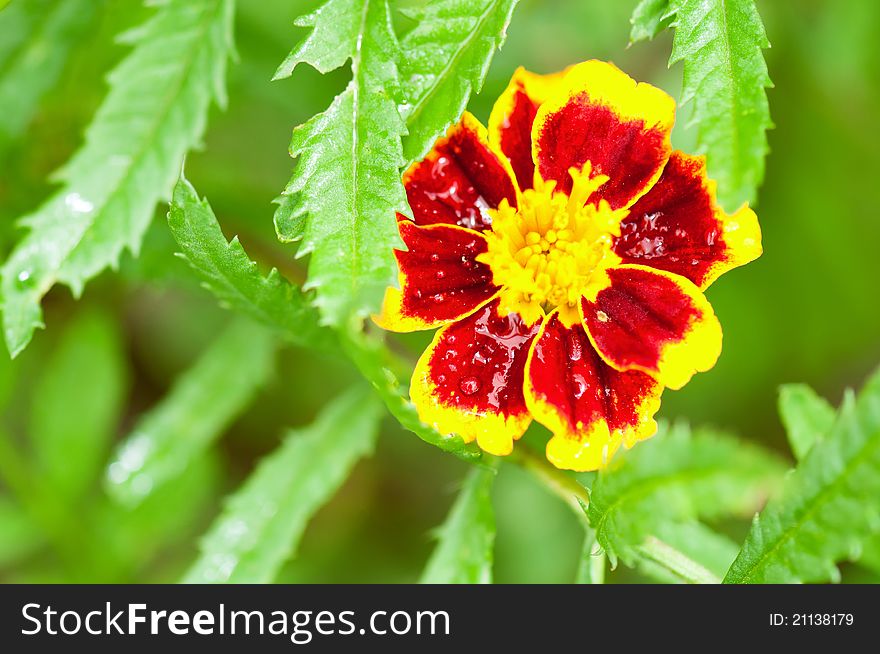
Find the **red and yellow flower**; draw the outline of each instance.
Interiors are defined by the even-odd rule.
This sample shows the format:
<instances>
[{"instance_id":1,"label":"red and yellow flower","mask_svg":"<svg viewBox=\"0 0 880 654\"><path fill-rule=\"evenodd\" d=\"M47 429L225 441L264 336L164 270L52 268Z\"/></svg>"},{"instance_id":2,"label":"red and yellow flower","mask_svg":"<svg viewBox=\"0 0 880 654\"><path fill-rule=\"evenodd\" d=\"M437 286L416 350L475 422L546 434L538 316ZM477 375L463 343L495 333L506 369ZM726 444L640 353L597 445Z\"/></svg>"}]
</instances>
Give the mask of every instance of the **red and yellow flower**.
<instances>
[{"instance_id":1,"label":"red and yellow flower","mask_svg":"<svg viewBox=\"0 0 880 654\"><path fill-rule=\"evenodd\" d=\"M704 159L671 150L670 138L675 108L673 99L656 87L636 82L608 62L589 61L545 77L519 69L493 108L487 130L468 112L439 140L425 159L409 168L403 178L414 219L398 216L399 230L408 250L397 252L400 288L389 288L377 324L392 331L440 328L415 368L410 394L423 420L444 432L454 432L492 454L507 455L534 418L552 430L546 457L557 467L582 471L598 469L623 445L629 447L654 434L662 388L680 389L696 372L711 369L721 352L721 327L702 292L721 274L762 254L757 216L746 205L730 216L716 205L714 181L707 179Z\"/></svg>"}]
</instances>

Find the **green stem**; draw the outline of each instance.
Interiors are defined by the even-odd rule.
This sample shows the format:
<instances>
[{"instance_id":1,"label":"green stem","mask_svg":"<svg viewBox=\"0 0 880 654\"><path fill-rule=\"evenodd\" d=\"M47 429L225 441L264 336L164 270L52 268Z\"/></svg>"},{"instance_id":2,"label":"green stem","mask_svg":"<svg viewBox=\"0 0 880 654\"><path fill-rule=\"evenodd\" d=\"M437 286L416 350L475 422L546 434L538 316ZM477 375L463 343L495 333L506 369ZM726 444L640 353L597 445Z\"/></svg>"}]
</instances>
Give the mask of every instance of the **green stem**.
<instances>
[{"instance_id":1,"label":"green stem","mask_svg":"<svg viewBox=\"0 0 880 654\"><path fill-rule=\"evenodd\" d=\"M504 459L518 465L529 472L546 488L565 502L575 513L583 523L587 524L585 509L589 503L589 495L586 488L564 472L550 465L545 458L540 456L523 443L519 443L512 453Z\"/></svg>"},{"instance_id":2,"label":"green stem","mask_svg":"<svg viewBox=\"0 0 880 654\"><path fill-rule=\"evenodd\" d=\"M594 550L596 545L596 531L586 526L582 555L577 575L577 583L582 584L605 584L606 555L603 550L594 554Z\"/></svg>"},{"instance_id":3,"label":"green stem","mask_svg":"<svg viewBox=\"0 0 880 654\"><path fill-rule=\"evenodd\" d=\"M721 580L703 566L654 536L649 536L646 540L637 550L642 557L663 567L678 577L683 581L690 584L720 584Z\"/></svg>"},{"instance_id":4,"label":"green stem","mask_svg":"<svg viewBox=\"0 0 880 654\"><path fill-rule=\"evenodd\" d=\"M590 501L587 489L569 475L553 466L523 443L519 443L512 453L505 460L515 463L533 475L536 480L566 503L575 513L585 527L587 540L591 542L595 538L595 534L586 517L586 509ZM698 584L718 584L721 580L700 564L661 540L650 535L638 549L640 556L665 568L687 583ZM601 583L604 578L605 556L592 557L589 563L591 567L589 577L593 583Z\"/></svg>"}]
</instances>

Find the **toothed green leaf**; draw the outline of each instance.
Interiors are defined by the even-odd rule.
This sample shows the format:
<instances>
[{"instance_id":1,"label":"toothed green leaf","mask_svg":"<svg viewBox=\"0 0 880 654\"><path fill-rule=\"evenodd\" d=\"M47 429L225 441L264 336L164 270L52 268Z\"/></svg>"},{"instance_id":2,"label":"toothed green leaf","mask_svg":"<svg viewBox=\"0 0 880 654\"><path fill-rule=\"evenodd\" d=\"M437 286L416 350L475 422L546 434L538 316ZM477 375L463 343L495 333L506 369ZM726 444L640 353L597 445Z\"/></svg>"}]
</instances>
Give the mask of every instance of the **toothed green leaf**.
<instances>
[{"instance_id":1,"label":"toothed green leaf","mask_svg":"<svg viewBox=\"0 0 880 654\"><path fill-rule=\"evenodd\" d=\"M328 331L318 327L316 311L307 305L301 293L277 275L263 277L236 240L227 243L207 202L199 200L195 189L183 178L176 187L168 222L185 256L205 283L221 301L272 328L292 342L330 348L338 344ZM340 339L343 349L365 378L372 384L390 412L403 426L427 442L467 460L480 459L479 450L473 445L465 444L459 436L441 433L421 422L413 405L408 399L385 349L380 342L355 334Z\"/></svg>"},{"instance_id":2,"label":"toothed green leaf","mask_svg":"<svg viewBox=\"0 0 880 654\"><path fill-rule=\"evenodd\" d=\"M754 202L758 188L763 179L768 148L766 130L772 127L766 89L772 85L762 51L770 46L754 0L671 0L669 10L675 30L670 65L682 61L684 66L681 105L692 104L692 120L697 126L697 148L706 154L709 175L718 182L717 192L720 203L730 212L745 201Z\"/></svg>"},{"instance_id":3,"label":"toothed green leaf","mask_svg":"<svg viewBox=\"0 0 880 654\"><path fill-rule=\"evenodd\" d=\"M638 547L665 522L694 520L732 515L749 516L760 506L768 494L780 483L785 467L777 458L764 451L725 434L703 429L691 433L685 424L662 428L657 436L618 456L607 470L600 472L592 486L588 515L600 543L614 564L618 556L630 565L635 561Z\"/></svg>"},{"instance_id":4,"label":"toothed green leaf","mask_svg":"<svg viewBox=\"0 0 880 654\"><path fill-rule=\"evenodd\" d=\"M821 439L833 426L836 411L826 400L815 393L809 386L801 384L784 385L780 390L779 401L779 411L792 450L797 460L803 459L817 440Z\"/></svg>"},{"instance_id":5,"label":"toothed green leaf","mask_svg":"<svg viewBox=\"0 0 880 654\"><path fill-rule=\"evenodd\" d=\"M205 129L207 115L212 99L225 104L224 80L227 60L232 49L233 0L166 0L147 23L123 36L135 48L109 76L110 90L85 135L85 143L58 175L63 187L33 213L21 220L29 231L10 256L2 271L4 338L13 357L29 343L35 329L42 326L41 298L56 282L67 284L77 296L87 281L109 266L115 266L126 247L136 253L158 201L170 193L186 152L197 145Z\"/></svg>"},{"instance_id":6,"label":"toothed green leaf","mask_svg":"<svg viewBox=\"0 0 880 654\"><path fill-rule=\"evenodd\" d=\"M419 22L401 41L401 76L404 81L404 97L400 112L406 120L409 134L404 141L404 154L408 162L419 160L426 154L436 140L463 112L471 95L480 91L495 51L501 47L517 0L442 0L430 2L410 16Z\"/></svg>"},{"instance_id":7,"label":"toothed green leaf","mask_svg":"<svg viewBox=\"0 0 880 654\"><path fill-rule=\"evenodd\" d=\"M634 10L630 20L631 26L630 43L652 39L669 26L670 20L668 14L669 0L641 0Z\"/></svg>"},{"instance_id":8,"label":"toothed green leaf","mask_svg":"<svg viewBox=\"0 0 880 654\"><path fill-rule=\"evenodd\" d=\"M298 288L288 282L273 268L267 276L262 275L236 238L226 240L207 200L200 200L196 191L183 176L175 188L168 218L169 225L185 259L189 262L207 288L213 292L221 303L276 330L285 338L296 344L329 349L335 343L329 330L320 327L318 314Z\"/></svg>"},{"instance_id":9,"label":"toothed green leaf","mask_svg":"<svg viewBox=\"0 0 880 654\"><path fill-rule=\"evenodd\" d=\"M725 583L775 583L816 582L839 579L836 562L859 558L864 543L880 535L880 373L875 373L854 401L845 401L829 433L816 442L786 481L781 495L773 499L755 520L741 551L728 572Z\"/></svg>"},{"instance_id":10,"label":"toothed green leaf","mask_svg":"<svg viewBox=\"0 0 880 654\"><path fill-rule=\"evenodd\" d=\"M330 0L297 24L311 27L311 31L279 68L275 78L289 75L299 63L307 63L324 73L351 61L352 78L346 89L335 98L329 108L294 130L289 153L298 160L275 215L276 230L283 241L300 241L299 256L310 254L306 290L315 289L315 302L325 324L340 326L376 311L386 288L395 282L397 271L392 249L403 245L397 230L396 213L410 213L399 173L404 162L400 137L407 131L397 109L399 79L397 65L398 42L393 32L386 0Z\"/></svg>"}]
</instances>

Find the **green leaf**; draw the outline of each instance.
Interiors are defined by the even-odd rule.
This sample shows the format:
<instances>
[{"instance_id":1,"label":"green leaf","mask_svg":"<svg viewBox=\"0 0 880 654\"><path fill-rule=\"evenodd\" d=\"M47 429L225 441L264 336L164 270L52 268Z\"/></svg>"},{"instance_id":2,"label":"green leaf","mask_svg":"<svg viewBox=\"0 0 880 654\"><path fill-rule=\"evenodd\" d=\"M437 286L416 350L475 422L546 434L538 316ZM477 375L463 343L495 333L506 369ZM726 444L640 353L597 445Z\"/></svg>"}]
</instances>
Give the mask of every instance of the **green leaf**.
<instances>
[{"instance_id":1,"label":"green leaf","mask_svg":"<svg viewBox=\"0 0 880 654\"><path fill-rule=\"evenodd\" d=\"M671 19L668 15L670 0L641 0L634 10L630 20L631 25L630 44L645 40L649 40L654 38L669 26Z\"/></svg>"},{"instance_id":2,"label":"green leaf","mask_svg":"<svg viewBox=\"0 0 880 654\"><path fill-rule=\"evenodd\" d=\"M864 543L862 554L858 559L859 564L867 568L876 574L880 576L880 535L876 535Z\"/></svg>"},{"instance_id":3,"label":"green leaf","mask_svg":"<svg viewBox=\"0 0 880 654\"><path fill-rule=\"evenodd\" d=\"M404 95L401 113L407 123L409 134L404 141L404 155L409 162L420 160L429 150L437 138L463 114L471 94L480 91L495 51L502 46L517 0L441 0L430 2L410 15L419 22L401 41L400 68Z\"/></svg>"},{"instance_id":4,"label":"green leaf","mask_svg":"<svg viewBox=\"0 0 880 654\"><path fill-rule=\"evenodd\" d=\"M124 407L127 393L127 373L122 338L114 317L100 312L87 310L79 314L66 328L57 346L46 362L33 388L30 427L30 437L41 482L72 504L97 481Z\"/></svg>"},{"instance_id":5,"label":"green leaf","mask_svg":"<svg viewBox=\"0 0 880 654\"><path fill-rule=\"evenodd\" d=\"M211 528L202 542L200 557L183 579L185 583L268 583L273 581L282 564L295 552L300 538L312 516L342 485L355 463L373 450L382 408L367 387L355 387L326 406L312 425L289 433L280 447L260 463L255 471L235 494L228 499L224 512Z\"/></svg>"},{"instance_id":6,"label":"green leaf","mask_svg":"<svg viewBox=\"0 0 880 654\"><path fill-rule=\"evenodd\" d=\"M494 467L475 467L470 472L439 533L439 541L423 573L420 583L433 584L457 584L492 583L493 548L495 536L495 523L491 500L491 488L497 472Z\"/></svg>"},{"instance_id":7,"label":"green leaf","mask_svg":"<svg viewBox=\"0 0 880 654\"><path fill-rule=\"evenodd\" d=\"M224 80L227 59L232 49L231 31L234 0L166 0L149 22L124 36L135 48L109 76L110 91L85 134L85 143L57 176L64 184L49 200L22 221L30 230L10 256L2 270L4 334L10 353L14 356L27 346L35 329L43 326L40 300L56 282L65 283L79 296L85 283L108 266L115 266L126 247L136 253L159 198L167 197L179 173L185 153L198 143L205 129L211 98L225 104Z\"/></svg>"},{"instance_id":8,"label":"green leaf","mask_svg":"<svg viewBox=\"0 0 880 654\"><path fill-rule=\"evenodd\" d=\"M275 78L288 76L299 63L308 63L323 73L336 68L351 58L352 79L345 90L335 98L328 109L294 130L289 153L298 160L275 215L276 232L282 241L301 241L297 256L310 255L306 290L315 289L315 302L325 324L348 327L353 317L364 317L377 310L386 288L396 282L397 268L392 249L403 245L397 230L396 212L409 213L399 169L404 165L401 137L407 131L397 109L398 73L396 66L398 46L392 27L386 0L329 0L312 14L296 22L313 30L292 52L279 69Z\"/></svg>"},{"instance_id":9,"label":"green leaf","mask_svg":"<svg viewBox=\"0 0 880 654\"><path fill-rule=\"evenodd\" d=\"M107 489L113 498L128 505L138 504L165 482L185 473L189 465L207 449L249 403L258 389L269 377L273 368L275 341L271 333L252 322L243 320L235 322L213 342L196 363L178 379L169 393L154 407L141 417L119 448L107 471Z\"/></svg>"},{"instance_id":10,"label":"green leaf","mask_svg":"<svg viewBox=\"0 0 880 654\"><path fill-rule=\"evenodd\" d=\"M42 97L59 78L72 48L89 33L97 8L101 3L94 0L21 0L0 16L0 105L3 109L0 119L0 146L21 134L30 122Z\"/></svg>"},{"instance_id":11,"label":"green leaf","mask_svg":"<svg viewBox=\"0 0 880 654\"><path fill-rule=\"evenodd\" d=\"M372 385L392 415L397 419L401 426L415 434L424 441L467 461L478 461L481 457L481 450L473 443L465 443L457 434L442 434L433 427L422 422L413 403L409 399L399 380L398 366L382 343L368 337L353 333L342 337L341 342L348 356L368 382Z\"/></svg>"},{"instance_id":12,"label":"green leaf","mask_svg":"<svg viewBox=\"0 0 880 654\"><path fill-rule=\"evenodd\" d=\"M823 398L815 393L809 386L801 384L792 384L780 387L779 404L779 411L792 450L797 460L803 459L817 440L821 439L831 428L835 419L835 409Z\"/></svg>"},{"instance_id":13,"label":"green leaf","mask_svg":"<svg viewBox=\"0 0 880 654\"><path fill-rule=\"evenodd\" d=\"M762 50L770 46L754 0L671 0L669 15L674 16L672 24L676 29L669 63L684 62L681 104L693 103L692 121L697 127L697 147L706 154L709 173L718 183L717 191L720 202L729 212L745 201L754 202L758 187L763 179L768 148L766 132L772 125L765 88L772 87Z\"/></svg>"},{"instance_id":14,"label":"green leaf","mask_svg":"<svg viewBox=\"0 0 880 654\"><path fill-rule=\"evenodd\" d=\"M875 373L854 402L844 403L829 433L816 442L786 481L781 495L773 499L756 519L741 551L728 573L724 583L773 583L814 582L837 579L839 575L835 563L848 558L857 559L864 543L880 534L880 373Z\"/></svg>"},{"instance_id":15,"label":"green leaf","mask_svg":"<svg viewBox=\"0 0 880 654\"><path fill-rule=\"evenodd\" d=\"M298 290L275 273L263 278L236 240L227 243L206 201L200 201L194 188L183 178L177 186L169 215L169 225L185 256L205 283L222 301L231 307L277 330L292 342L315 345L330 344L329 330L317 330L315 321ZM414 406L408 399L395 370L400 367L380 341L354 333L340 338L343 349L361 373L374 387L388 409L404 428L410 430L426 442L467 460L478 460L481 454L473 444L465 444L458 435L442 434L421 422Z\"/></svg>"},{"instance_id":16,"label":"green leaf","mask_svg":"<svg viewBox=\"0 0 880 654\"><path fill-rule=\"evenodd\" d=\"M190 557L191 544L203 527L204 516L213 511L224 474L217 453L207 451L193 461L184 474L168 480L136 506L123 505L106 499L97 506L93 523L95 533L91 534L92 547L113 562L110 572L115 575L110 581L127 582L136 579L143 566L160 557L164 567L177 551L175 546L183 545L184 554L173 556L177 568L171 571L169 582L177 578Z\"/></svg>"},{"instance_id":17,"label":"green leaf","mask_svg":"<svg viewBox=\"0 0 880 654\"><path fill-rule=\"evenodd\" d=\"M318 314L298 288L288 282L274 268L264 277L245 251L236 237L229 243L225 238L207 200L200 200L194 188L183 176L175 188L168 218L168 222L175 239L183 251L183 256L191 265L208 289L214 293L222 304L248 316L277 331L294 344L330 349L334 342L330 331L319 326Z\"/></svg>"},{"instance_id":18,"label":"green leaf","mask_svg":"<svg viewBox=\"0 0 880 654\"><path fill-rule=\"evenodd\" d=\"M666 521L683 521L732 515L747 516L752 514L780 482L785 466L771 454L728 435L703 429L692 433L685 425L663 426L657 436L633 449L620 454L609 469L599 473L592 487L588 512L590 523L597 533L597 537L614 566L618 557L631 566L638 553L636 549Z\"/></svg>"},{"instance_id":19,"label":"green leaf","mask_svg":"<svg viewBox=\"0 0 880 654\"><path fill-rule=\"evenodd\" d=\"M587 528L585 534L581 557L578 567L576 578L576 584L603 584L605 578L606 556L604 552L598 547L595 531L591 528Z\"/></svg>"}]
</instances>

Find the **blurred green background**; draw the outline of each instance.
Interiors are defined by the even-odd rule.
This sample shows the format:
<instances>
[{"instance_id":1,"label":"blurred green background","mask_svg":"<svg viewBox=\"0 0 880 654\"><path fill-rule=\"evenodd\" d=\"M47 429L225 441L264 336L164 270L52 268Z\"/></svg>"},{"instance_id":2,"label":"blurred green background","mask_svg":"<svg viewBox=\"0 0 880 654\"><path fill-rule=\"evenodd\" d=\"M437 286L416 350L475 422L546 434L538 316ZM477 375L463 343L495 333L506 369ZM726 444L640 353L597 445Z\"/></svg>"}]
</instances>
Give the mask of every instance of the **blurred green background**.
<instances>
[{"instance_id":1,"label":"blurred green background","mask_svg":"<svg viewBox=\"0 0 880 654\"><path fill-rule=\"evenodd\" d=\"M113 446L197 358L231 317L197 283L178 258L160 206L139 258L127 256L119 272L102 274L76 303L66 288L53 289L44 302L48 327L15 363L0 356L0 580L7 582L62 581L175 581L196 555L198 538L216 515L222 498L238 486L262 455L272 450L285 428L309 423L322 405L356 379L344 362L295 349L280 350L272 377L209 453L134 511L115 505L100 484ZM758 2L773 47L765 53L775 87L769 94L773 119L766 179L756 208L764 231L764 257L722 278L708 293L726 333L720 363L678 392L666 391L661 416L720 426L788 453L776 411L776 389L782 382L805 381L836 404L847 386L858 386L880 359L880 305L878 301L880 217L869 193L880 177L880 144L875 127L880 105L879 3L873 1L778 0ZM300 68L290 80L268 81L299 35L292 20L318 3L287 0L239 1L236 23L239 60L230 69L228 111L213 110L203 150L187 158L187 176L210 200L228 236L238 233L251 256L299 281L303 277L291 249L274 238L271 202L285 185L293 165L285 150L293 127L324 108L346 82L345 71L325 76ZM279 579L292 582L414 582L432 547L431 530L442 521L467 466L401 430L388 419L374 457L360 464L337 497L312 522L297 555ZM149 15L137 0L106 0L98 9L21 139L0 138L0 247L8 253L17 235L14 219L38 206L52 190L47 176L69 158L106 90L104 75L128 50L113 39ZM667 68L671 35L627 48L630 14L636 1L522 0L481 94L473 99L470 109L483 120L516 66L547 73L588 58L610 59L633 76L679 94L681 67ZM569 509L513 466L503 466L494 491L498 524L496 578L498 582L567 582L574 578L583 532ZM682 108L673 138L675 146L690 151L693 140ZM417 352L425 342L424 334L403 339ZM15 29L3 11L0 30ZM617 580L642 579L626 571Z\"/></svg>"}]
</instances>

